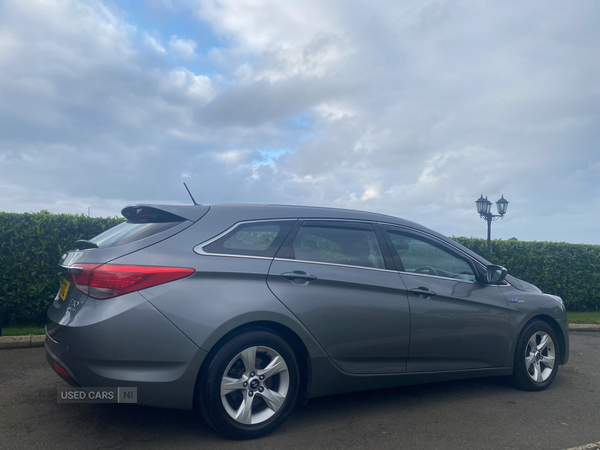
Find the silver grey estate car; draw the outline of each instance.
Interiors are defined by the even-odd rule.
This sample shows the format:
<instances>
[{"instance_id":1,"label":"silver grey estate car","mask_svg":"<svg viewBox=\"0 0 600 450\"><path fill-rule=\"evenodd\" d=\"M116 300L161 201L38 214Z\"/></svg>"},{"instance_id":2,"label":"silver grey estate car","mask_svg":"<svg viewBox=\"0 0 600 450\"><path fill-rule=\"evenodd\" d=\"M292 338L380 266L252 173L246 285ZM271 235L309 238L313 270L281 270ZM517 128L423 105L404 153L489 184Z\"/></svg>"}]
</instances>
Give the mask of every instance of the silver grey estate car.
<instances>
[{"instance_id":1,"label":"silver grey estate car","mask_svg":"<svg viewBox=\"0 0 600 450\"><path fill-rule=\"evenodd\" d=\"M569 337L563 300L507 274L505 268L494 265L450 239L413 222L374 213L338 209L271 205L222 204L209 206L132 205L121 210L126 221L89 240L82 240L58 262L64 274L59 292L48 310L46 349L48 362L64 380L79 387L136 387L139 404L182 409L197 408L216 431L235 440L262 437L282 424L297 404L305 404L309 398L347 392L429 382L489 376L512 376L516 387L528 390L547 389L569 356Z\"/></svg>"}]
</instances>

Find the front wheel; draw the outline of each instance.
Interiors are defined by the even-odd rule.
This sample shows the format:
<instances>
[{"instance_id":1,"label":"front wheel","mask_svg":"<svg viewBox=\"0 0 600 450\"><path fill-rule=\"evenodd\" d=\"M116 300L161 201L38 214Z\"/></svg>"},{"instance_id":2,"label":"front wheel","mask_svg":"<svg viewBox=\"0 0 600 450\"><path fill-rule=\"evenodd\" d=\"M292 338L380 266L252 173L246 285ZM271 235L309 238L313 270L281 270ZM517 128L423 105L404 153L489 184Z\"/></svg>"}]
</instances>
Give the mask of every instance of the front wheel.
<instances>
[{"instance_id":1,"label":"front wheel","mask_svg":"<svg viewBox=\"0 0 600 450\"><path fill-rule=\"evenodd\" d=\"M254 439L265 435L275 430L285 421L295 406L299 389L299 367L293 350L285 340L277 334L264 330L256 330L237 335L223 345L209 362L200 379L199 409L207 422L218 432L224 436L235 439Z\"/></svg>"},{"instance_id":2,"label":"front wheel","mask_svg":"<svg viewBox=\"0 0 600 450\"><path fill-rule=\"evenodd\" d=\"M558 341L552 328L545 322L537 320L527 326L521 334L517 343L515 355L513 379L514 384L519 388L524 390L535 391L546 389L553 381L557 374L560 349L558 345Z\"/></svg>"}]
</instances>

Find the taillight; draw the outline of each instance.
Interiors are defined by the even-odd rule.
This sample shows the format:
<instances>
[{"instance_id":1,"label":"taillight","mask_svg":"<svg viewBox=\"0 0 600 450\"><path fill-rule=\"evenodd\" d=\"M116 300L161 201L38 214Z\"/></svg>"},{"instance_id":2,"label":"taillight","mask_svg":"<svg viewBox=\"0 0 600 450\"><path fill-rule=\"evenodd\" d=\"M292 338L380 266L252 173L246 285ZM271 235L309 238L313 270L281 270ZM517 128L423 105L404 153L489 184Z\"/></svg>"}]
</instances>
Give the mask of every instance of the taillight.
<instances>
[{"instance_id":1,"label":"taillight","mask_svg":"<svg viewBox=\"0 0 600 450\"><path fill-rule=\"evenodd\" d=\"M194 273L195 269L185 268L146 266L118 265L107 264L103 265L93 264L78 264L70 268L74 285L80 291L95 299L106 299L169 282L186 277Z\"/></svg>"}]
</instances>

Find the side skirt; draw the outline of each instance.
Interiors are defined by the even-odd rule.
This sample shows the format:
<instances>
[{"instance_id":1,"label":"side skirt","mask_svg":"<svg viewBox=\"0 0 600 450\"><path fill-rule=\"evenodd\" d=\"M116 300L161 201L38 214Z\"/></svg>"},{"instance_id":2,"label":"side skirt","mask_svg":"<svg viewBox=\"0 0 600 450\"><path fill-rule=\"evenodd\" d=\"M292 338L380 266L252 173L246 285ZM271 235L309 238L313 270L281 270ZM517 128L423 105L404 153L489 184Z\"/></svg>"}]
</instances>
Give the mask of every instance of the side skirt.
<instances>
[{"instance_id":1,"label":"side skirt","mask_svg":"<svg viewBox=\"0 0 600 450\"><path fill-rule=\"evenodd\" d=\"M346 373L338 369L329 358L313 358L312 363L312 381L310 389L309 398L313 398L344 393L379 389L402 386L464 379L497 376L508 376L513 374L513 367L490 368L441 372L419 372L415 373L359 375Z\"/></svg>"}]
</instances>

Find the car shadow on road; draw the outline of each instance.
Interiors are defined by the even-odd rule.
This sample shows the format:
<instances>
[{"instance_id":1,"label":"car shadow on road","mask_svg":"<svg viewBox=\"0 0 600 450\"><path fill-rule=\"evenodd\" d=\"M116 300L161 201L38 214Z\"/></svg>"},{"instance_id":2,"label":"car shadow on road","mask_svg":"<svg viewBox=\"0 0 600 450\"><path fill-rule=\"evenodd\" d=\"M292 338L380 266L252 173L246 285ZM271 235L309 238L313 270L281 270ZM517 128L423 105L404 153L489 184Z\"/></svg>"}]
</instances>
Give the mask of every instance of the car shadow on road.
<instances>
[{"instance_id":1,"label":"car shadow on road","mask_svg":"<svg viewBox=\"0 0 600 450\"><path fill-rule=\"evenodd\" d=\"M396 415L409 414L417 408L430 410L439 406L452 404L458 401L467 403L473 399L497 398L499 393L513 389L504 377L489 378L444 382L368 391L311 399L306 406L298 406L290 418L281 429L265 439L273 439L288 434L290 438L299 433L321 432L325 423L331 429L335 429L336 425L347 427L348 417L352 417L353 421L364 422L365 418L392 413ZM115 445L132 446L166 440L170 443L182 443L199 439L204 443L219 446L219 442L230 446L236 444L222 438L214 432L197 411L184 411L125 404L62 404L57 406L61 409L70 409L70 417L76 417L77 423L94 424L87 428L92 435L99 432L98 439L108 430L116 440Z\"/></svg>"}]
</instances>

